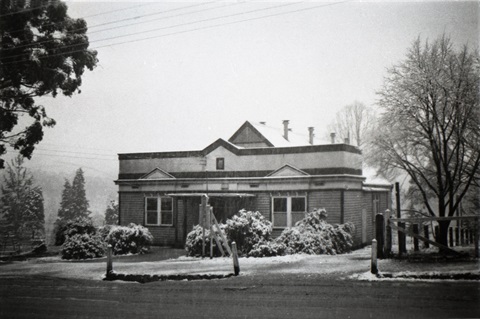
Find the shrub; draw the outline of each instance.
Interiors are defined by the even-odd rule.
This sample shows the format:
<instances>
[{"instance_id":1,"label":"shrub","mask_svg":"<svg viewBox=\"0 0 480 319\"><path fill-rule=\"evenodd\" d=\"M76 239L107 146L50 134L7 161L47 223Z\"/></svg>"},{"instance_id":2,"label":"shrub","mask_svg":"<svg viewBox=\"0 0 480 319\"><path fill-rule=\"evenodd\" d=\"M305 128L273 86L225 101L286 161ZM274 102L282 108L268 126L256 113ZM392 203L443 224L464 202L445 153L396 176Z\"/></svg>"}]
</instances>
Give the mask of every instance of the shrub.
<instances>
[{"instance_id":1,"label":"shrub","mask_svg":"<svg viewBox=\"0 0 480 319\"><path fill-rule=\"evenodd\" d=\"M62 245L65 241L67 237L71 237L76 234L88 234L92 235L96 233L96 230L90 218L80 217L73 220L66 220L68 221L61 220L57 220L55 224L55 245L58 246Z\"/></svg>"},{"instance_id":2,"label":"shrub","mask_svg":"<svg viewBox=\"0 0 480 319\"><path fill-rule=\"evenodd\" d=\"M256 243L249 252L248 255L250 257L265 257L280 256L285 254L286 247L285 244L276 242L277 241L263 241Z\"/></svg>"},{"instance_id":3,"label":"shrub","mask_svg":"<svg viewBox=\"0 0 480 319\"><path fill-rule=\"evenodd\" d=\"M234 241L236 242L239 256L247 256L254 246L262 242L268 242L270 239L272 231L272 223L265 218L260 212L253 212L244 210L240 210L238 214L234 215L231 219L227 219L225 228L225 232L228 238L229 244Z\"/></svg>"},{"instance_id":4,"label":"shrub","mask_svg":"<svg viewBox=\"0 0 480 319\"><path fill-rule=\"evenodd\" d=\"M81 234L77 233L72 236L67 237L64 243L63 243L61 251L62 259L88 259L100 257L105 254L105 245L100 236L96 235L87 234L85 233Z\"/></svg>"},{"instance_id":5,"label":"shrub","mask_svg":"<svg viewBox=\"0 0 480 319\"><path fill-rule=\"evenodd\" d=\"M191 232L187 234L185 249L187 253L187 256L191 256L196 257L202 255L202 245L203 239L202 228L200 225L196 225ZM205 251L207 255L209 255L210 239L210 231L207 227L205 230ZM221 256L221 252L217 245L215 240L213 240L213 255L217 257L217 256ZM224 229L226 225L219 223L219 226L222 232L225 234Z\"/></svg>"},{"instance_id":6,"label":"shrub","mask_svg":"<svg viewBox=\"0 0 480 319\"><path fill-rule=\"evenodd\" d=\"M153 242L153 237L147 228L132 223L127 226L113 226L105 237L106 243L112 245L112 250L114 255L145 253L148 252L150 247Z\"/></svg>"},{"instance_id":7,"label":"shrub","mask_svg":"<svg viewBox=\"0 0 480 319\"><path fill-rule=\"evenodd\" d=\"M353 245L353 240L352 236L355 230L354 224L349 223L334 226L325 222L326 214L325 209L320 209L309 213L300 221L296 223L294 227L284 230L280 236L275 240L279 244L285 244L285 254L305 253L308 254L337 254L350 251Z\"/></svg>"}]
</instances>

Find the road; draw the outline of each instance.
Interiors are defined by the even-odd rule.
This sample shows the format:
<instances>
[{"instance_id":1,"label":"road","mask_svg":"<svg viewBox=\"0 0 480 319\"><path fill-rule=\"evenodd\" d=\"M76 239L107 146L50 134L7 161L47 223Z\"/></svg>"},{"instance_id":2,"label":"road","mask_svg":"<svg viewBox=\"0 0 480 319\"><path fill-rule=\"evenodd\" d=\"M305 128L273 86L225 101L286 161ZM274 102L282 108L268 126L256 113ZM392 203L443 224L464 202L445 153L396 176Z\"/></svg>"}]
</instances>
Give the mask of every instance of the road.
<instances>
[{"instance_id":1,"label":"road","mask_svg":"<svg viewBox=\"0 0 480 319\"><path fill-rule=\"evenodd\" d=\"M333 276L313 275L278 274L274 275L242 276L220 280L152 282L145 284L121 282L106 282L98 280L78 280L36 275L13 276L0 274L0 318L423 318L480 317L480 282L458 282L448 281L438 282L378 281L370 282L341 279Z\"/></svg>"}]
</instances>

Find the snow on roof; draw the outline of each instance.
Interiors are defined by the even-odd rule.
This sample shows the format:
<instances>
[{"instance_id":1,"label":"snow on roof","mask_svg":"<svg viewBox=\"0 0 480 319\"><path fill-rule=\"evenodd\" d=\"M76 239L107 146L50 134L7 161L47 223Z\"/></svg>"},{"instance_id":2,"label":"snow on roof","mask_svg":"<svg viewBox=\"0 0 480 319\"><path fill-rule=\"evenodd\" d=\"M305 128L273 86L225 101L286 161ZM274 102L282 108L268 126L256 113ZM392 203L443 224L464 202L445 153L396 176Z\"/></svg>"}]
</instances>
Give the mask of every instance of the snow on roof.
<instances>
[{"instance_id":1,"label":"snow on roof","mask_svg":"<svg viewBox=\"0 0 480 319\"><path fill-rule=\"evenodd\" d=\"M282 125L277 127L268 125L264 122L251 122L250 120L250 124L256 128L262 135L276 147L302 146L310 145L309 140L309 134L307 128L305 128L304 132L294 131L296 130L292 129L288 132L288 141L283 137L284 133L284 129ZM327 143L320 143L316 142L314 137L314 145L323 144L329 144Z\"/></svg>"},{"instance_id":2,"label":"snow on roof","mask_svg":"<svg viewBox=\"0 0 480 319\"><path fill-rule=\"evenodd\" d=\"M362 169L363 174L366 178L366 179L363 184L376 185L391 185L392 183L378 173L374 168L370 167L364 165Z\"/></svg>"}]
</instances>

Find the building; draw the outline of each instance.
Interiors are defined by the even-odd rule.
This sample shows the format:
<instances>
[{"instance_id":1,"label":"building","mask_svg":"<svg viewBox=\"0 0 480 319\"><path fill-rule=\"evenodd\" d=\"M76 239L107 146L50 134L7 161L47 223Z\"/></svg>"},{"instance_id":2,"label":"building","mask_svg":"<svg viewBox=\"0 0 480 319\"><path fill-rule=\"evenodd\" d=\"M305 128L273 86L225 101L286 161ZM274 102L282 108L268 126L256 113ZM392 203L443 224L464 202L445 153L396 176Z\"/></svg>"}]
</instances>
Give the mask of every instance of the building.
<instances>
[{"instance_id":1,"label":"building","mask_svg":"<svg viewBox=\"0 0 480 319\"><path fill-rule=\"evenodd\" d=\"M158 245L183 246L187 235L199 221L199 207L202 195L207 194L217 220L223 221L242 209L258 211L274 223L274 235L278 235L285 227L289 227L302 218L306 212L318 207L327 209L329 224L352 222L357 226L354 238L356 246L371 242L374 215L390 207L390 197L391 185L381 180L370 180L362 174L362 154L357 147L344 143L336 143L332 133L332 144L313 145L313 127L304 136L291 132L288 121L283 121L283 127L279 130L264 123L253 123L246 121L229 140L219 139L202 150L171 152L119 154L119 175L116 183L119 187L120 225L135 223L148 227Z\"/></svg>"}]
</instances>

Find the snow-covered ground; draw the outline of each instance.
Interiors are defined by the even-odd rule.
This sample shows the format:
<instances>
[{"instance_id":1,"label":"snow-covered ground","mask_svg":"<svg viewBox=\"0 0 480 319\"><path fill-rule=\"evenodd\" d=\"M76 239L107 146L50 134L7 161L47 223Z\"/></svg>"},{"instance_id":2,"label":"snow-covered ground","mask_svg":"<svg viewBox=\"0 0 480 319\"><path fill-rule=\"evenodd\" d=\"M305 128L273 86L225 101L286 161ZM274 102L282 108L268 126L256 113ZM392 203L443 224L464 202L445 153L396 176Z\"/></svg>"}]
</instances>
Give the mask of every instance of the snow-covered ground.
<instances>
[{"instance_id":1,"label":"snow-covered ground","mask_svg":"<svg viewBox=\"0 0 480 319\"><path fill-rule=\"evenodd\" d=\"M339 255L297 255L263 258L239 258L241 276L249 276L275 274L316 275L358 280L407 280L398 278L394 279L378 278L370 274L370 259L371 251L370 246L347 254ZM231 258L209 258L180 257L176 258L158 261L133 261L128 258L116 258L113 264L114 271L118 273L131 274L167 275L178 274L182 275L209 274L227 274L233 272L233 263ZM0 275L19 276L29 274L82 279L102 279L106 270L106 260L93 262L89 261L65 261L56 256L20 262L0 263ZM405 260L387 259L389 260L379 260L378 265L380 273L399 274L451 273L471 273L480 274L480 261L444 262L413 263Z\"/></svg>"}]
</instances>

